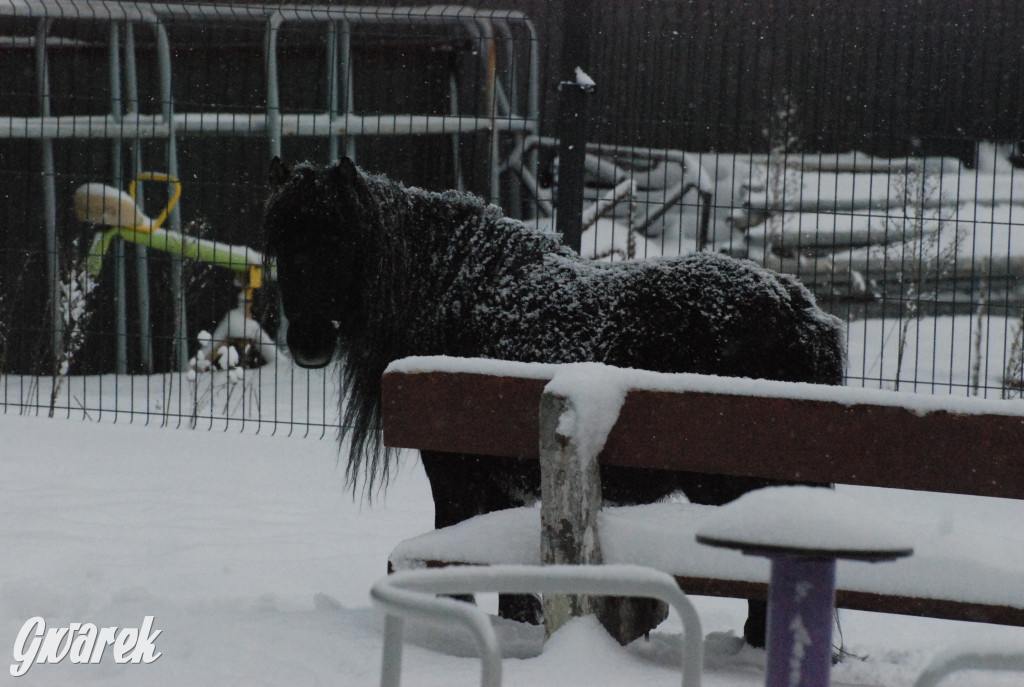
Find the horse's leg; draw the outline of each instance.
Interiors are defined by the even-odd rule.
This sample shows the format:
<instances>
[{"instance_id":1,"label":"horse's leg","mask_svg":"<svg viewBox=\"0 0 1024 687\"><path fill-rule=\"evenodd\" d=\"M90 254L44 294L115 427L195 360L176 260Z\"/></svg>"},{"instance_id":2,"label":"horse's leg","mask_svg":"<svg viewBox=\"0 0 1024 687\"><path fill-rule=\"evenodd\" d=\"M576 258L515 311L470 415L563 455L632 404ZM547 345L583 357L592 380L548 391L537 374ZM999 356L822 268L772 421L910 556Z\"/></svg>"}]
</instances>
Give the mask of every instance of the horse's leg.
<instances>
[{"instance_id":1,"label":"horse's leg","mask_svg":"<svg viewBox=\"0 0 1024 687\"><path fill-rule=\"evenodd\" d=\"M447 527L478 515L530 503L538 498L540 479L538 461L520 460L483 456L421 451L422 462L430 484L435 506L435 528ZM531 595L499 595L499 616L537 625L542 621L541 605L536 597Z\"/></svg>"},{"instance_id":2,"label":"horse's leg","mask_svg":"<svg viewBox=\"0 0 1024 687\"><path fill-rule=\"evenodd\" d=\"M723 505L738 498L744 494L757 489L782 483L763 479L689 473L679 473L678 484L691 502L706 505ZM753 647L764 648L766 641L767 603L763 600L748 599L748 616L744 625L744 640Z\"/></svg>"},{"instance_id":3,"label":"horse's leg","mask_svg":"<svg viewBox=\"0 0 1024 687\"><path fill-rule=\"evenodd\" d=\"M447 453L428 451L421 451L421 460L430 485L435 509L434 525L436 530L460 522L474 515L470 502L472 490L464 484L460 484L459 476L465 466L465 456ZM454 595L453 598L473 603L473 595Z\"/></svg>"},{"instance_id":4,"label":"horse's leg","mask_svg":"<svg viewBox=\"0 0 1024 687\"><path fill-rule=\"evenodd\" d=\"M481 497L484 493L476 483L475 474L480 471L476 463L480 458L465 455L430 451L421 451L421 458L431 488L435 509L434 525L437 530L458 523L486 511L481 509Z\"/></svg>"}]
</instances>

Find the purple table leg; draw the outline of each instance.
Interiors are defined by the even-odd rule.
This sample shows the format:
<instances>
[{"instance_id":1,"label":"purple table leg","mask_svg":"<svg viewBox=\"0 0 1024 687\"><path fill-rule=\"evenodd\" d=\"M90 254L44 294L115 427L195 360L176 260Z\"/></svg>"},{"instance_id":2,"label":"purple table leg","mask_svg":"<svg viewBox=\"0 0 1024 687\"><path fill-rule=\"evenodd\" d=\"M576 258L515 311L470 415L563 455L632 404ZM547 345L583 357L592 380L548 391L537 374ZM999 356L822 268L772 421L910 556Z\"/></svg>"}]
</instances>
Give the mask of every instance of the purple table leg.
<instances>
[{"instance_id":1,"label":"purple table leg","mask_svg":"<svg viewBox=\"0 0 1024 687\"><path fill-rule=\"evenodd\" d=\"M772 560L768 607L767 668L766 687L828 687L831 667L831 646L834 609L836 560L831 558L809 558L781 555L775 555Z\"/></svg>"},{"instance_id":2,"label":"purple table leg","mask_svg":"<svg viewBox=\"0 0 1024 687\"><path fill-rule=\"evenodd\" d=\"M861 507L830 490L816 487L791 486L768 488L754 491L727 505L696 534L697 541L708 545L741 551L745 554L766 557L772 561L769 590L766 687L828 687L831 669L832 629L835 605L836 563L838 559L872 562L890 561L912 555L913 549L909 542L890 532L887 523L879 521ZM810 514L814 514L815 527L803 527Z\"/></svg>"}]
</instances>

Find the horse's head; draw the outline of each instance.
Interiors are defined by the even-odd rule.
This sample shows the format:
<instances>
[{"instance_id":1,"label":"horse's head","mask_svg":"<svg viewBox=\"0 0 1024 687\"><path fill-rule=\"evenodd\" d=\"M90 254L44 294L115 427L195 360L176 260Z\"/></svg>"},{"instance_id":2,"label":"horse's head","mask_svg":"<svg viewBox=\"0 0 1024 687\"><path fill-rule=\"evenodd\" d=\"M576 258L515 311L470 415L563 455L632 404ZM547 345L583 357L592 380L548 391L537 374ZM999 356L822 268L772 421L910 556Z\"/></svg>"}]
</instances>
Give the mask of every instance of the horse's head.
<instances>
[{"instance_id":1,"label":"horse's head","mask_svg":"<svg viewBox=\"0 0 1024 687\"><path fill-rule=\"evenodd\" d=\"M309 369L326 366L335 354L339 332L339 324L343 325L354 316L360 252L358 240L365 222L366 186L353 162L346 158L325 168L302 164L290 170L277 157L271 163L269 196L266 202L263 225L267 257L275 260L284 313L288 320L287 343L296 363Z\"/></svg>"}]
</instances>

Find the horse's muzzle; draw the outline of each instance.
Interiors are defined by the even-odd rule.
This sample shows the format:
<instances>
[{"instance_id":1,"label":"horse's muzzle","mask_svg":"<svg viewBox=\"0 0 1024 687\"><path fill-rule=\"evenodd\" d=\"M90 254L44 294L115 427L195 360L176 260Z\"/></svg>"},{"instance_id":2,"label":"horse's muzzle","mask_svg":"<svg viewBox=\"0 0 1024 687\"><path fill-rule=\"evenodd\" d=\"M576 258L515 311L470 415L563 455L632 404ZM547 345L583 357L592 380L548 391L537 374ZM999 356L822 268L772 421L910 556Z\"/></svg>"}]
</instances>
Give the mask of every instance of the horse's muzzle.
<instances>
[{"instance_id":1,"label":"horse's muzzle","mask_svg":"<svg viewBox=\"0 0 1024 687\"><path fill-rule=\"evenodd\" d=\"M302 316L289 320L286 341L294 362L301 367L311 369L323 368L333 359L337 342L337 332L332 322L319 316Z\"/></svg>"}]
</instances>

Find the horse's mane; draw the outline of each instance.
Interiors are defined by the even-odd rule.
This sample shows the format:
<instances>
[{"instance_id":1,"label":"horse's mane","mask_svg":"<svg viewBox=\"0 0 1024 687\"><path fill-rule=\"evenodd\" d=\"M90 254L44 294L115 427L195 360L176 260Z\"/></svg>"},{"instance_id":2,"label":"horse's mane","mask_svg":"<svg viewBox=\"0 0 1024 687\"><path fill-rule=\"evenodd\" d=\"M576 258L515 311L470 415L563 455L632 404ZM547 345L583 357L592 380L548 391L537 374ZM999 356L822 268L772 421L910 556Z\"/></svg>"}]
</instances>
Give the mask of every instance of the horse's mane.
<instances>
[{"instance_id":1,"label":"horse's mane","mask_svg":"<svg viewBox=\"0 0 1024 687\"><path fill-rule=\"evenodd\" d=\"M354 490L360 481L368 494L386 487L398 450L384 446L381 431L381 377L388 364L407 355L486 355L485 350L463 339L473 337L462 330L461 313L453 310L455 304L468 310L470 299L486 296L496 273L507 274L518 264L540 260L543 252L559 248L555 241L503 215L500 209L471 194L454 191L437 193L409 187L388 178L359 171L372 202L366 204L360 230L360 258L363 271L356 303L361 312L352 314L356 326L341 340L341 441L348 440L350 449L347 477ZM412 311L416 303L429 305L429 310Z\"/></svg>"}]
</instances>

